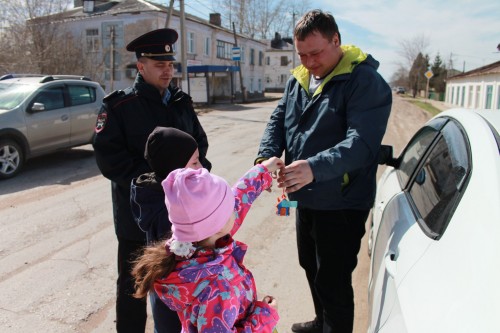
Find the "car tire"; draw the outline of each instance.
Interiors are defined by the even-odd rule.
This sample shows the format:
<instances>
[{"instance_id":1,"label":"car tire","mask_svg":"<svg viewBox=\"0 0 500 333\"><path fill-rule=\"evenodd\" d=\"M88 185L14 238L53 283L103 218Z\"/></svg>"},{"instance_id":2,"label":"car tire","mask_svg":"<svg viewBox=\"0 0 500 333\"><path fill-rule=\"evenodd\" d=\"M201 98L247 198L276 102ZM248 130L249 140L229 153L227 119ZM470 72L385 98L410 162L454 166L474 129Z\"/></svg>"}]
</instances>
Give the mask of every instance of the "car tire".
<instances>
[{"instance_id":1,"label":"car tire","mask_svg":"<svg viewBox=\"0 0 500 333\"><path fill-rule=\"evenodd\" d=\"M21 147L18 143L14 141L9 139L0 140L0 179L5 179L13 177L19 173L24 163L24 155L23 151Z\"/></svg>"}]
</instances>

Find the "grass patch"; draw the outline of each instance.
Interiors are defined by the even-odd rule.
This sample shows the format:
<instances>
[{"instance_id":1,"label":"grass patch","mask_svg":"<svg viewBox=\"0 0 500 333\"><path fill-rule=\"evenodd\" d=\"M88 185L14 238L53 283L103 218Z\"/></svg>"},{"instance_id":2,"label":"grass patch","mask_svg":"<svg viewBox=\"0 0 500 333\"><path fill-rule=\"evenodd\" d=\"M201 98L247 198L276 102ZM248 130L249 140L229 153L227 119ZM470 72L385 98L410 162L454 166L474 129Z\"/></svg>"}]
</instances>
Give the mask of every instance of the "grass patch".
<instances>
[{"instance_id":1,"label":"grass patch","mask_svg":"<svg viewBox=\"0 0 500 333\"><path fill-rule=\"evenodd\" d=\"M430 103L424 101L416 100L409 100L407 101L415 105L428 112L433 116L434 116L440 113L442 111L441 110L437 108Z\"/></svg>"}]
</instances>

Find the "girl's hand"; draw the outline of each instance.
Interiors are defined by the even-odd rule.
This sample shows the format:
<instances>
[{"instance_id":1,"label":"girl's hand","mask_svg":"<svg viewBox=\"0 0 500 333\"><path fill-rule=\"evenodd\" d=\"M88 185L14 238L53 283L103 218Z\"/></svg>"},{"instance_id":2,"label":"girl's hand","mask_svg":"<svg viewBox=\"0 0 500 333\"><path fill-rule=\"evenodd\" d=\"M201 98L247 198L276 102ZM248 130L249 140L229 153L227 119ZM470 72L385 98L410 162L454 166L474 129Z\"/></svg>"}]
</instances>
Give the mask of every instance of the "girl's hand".
<instances>
[{"instance_id":1,"label":"girl's hand","mask_svg":"<svg viewBox=\"0 0 500 333\"><path fill-rule=\"evenodd\" d=\"M269 306L277 311L278 309L277 301L274 297L270 296L266 296L263 298L263 302L267 303Z\"/></svg>"},{"instance_id":2,"label":"girl's hand","mask_svg":"<svg viewBox=\"0 0 500 333\"><path fill-rule=\"evenodd\" d=\"M285 167L284 162L280 159L276 157L272 157L260 163L263 165L267 168L269 172L274 172L279 169L283 169Z\"/></svg>"}]
</instances>

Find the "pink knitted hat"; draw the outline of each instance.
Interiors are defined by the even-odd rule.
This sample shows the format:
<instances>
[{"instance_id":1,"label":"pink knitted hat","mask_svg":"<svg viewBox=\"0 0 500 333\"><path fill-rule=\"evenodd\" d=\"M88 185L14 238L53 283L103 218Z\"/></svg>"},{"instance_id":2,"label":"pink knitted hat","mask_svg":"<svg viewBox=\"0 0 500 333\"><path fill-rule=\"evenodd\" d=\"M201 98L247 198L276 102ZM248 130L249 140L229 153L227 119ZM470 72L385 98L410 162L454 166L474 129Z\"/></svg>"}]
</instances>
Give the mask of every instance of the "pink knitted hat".
<instances>
[{"instance_id":1,"label":"pink knitted hat","mask_svg":"<svg viewBox=\"0 0 500 333\"><path fill-rule=\"evenodd\" d=\"M172 224L172 230L174 238L182 242L194 242L203 240L213 235L222 229L229 219L234 210L235 200L233 192L227 182L222 178L210 173L204 168L196 170L188 168L173 170L162 183L165 194L165 203L169 214L169 218Z\"/></svg>"}]
</instances>

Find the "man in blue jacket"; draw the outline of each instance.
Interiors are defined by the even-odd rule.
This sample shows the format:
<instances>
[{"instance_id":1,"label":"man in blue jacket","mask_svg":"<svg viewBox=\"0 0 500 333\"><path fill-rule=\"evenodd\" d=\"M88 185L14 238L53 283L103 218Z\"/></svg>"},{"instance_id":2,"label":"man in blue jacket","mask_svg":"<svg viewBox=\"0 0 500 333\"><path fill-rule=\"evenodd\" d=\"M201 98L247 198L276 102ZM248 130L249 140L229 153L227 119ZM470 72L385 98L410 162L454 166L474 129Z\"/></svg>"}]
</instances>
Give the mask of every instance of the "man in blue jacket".
<instances>
[{"instance_id":1,"label":"man in blue jacket","mask_svg":"<svg viewBox=\"0 0 500 333\"><path fill-rule=\"evenodd\" d=\"M365 223L374 200L376 183L377 156L386 128L392 104L391 89L377 72L378 62L355 46L342 44L338 27L332 15L318 10L313 10L305 14L296 25L294 32L294 42L302 64L293 70L282 98L270 118L261 141L256 163L272 156L280 157L284 151L286 167L278 179L279 187L285 188L291 200L299 201L296 216L297 244L300 264L305 271L312 295L316 316L313 321L293 324L292 331L298 333L352 332L354 315L354 298L351 277L356 265L361 240L365 232Z\"/></svg>"}]
</instances>

